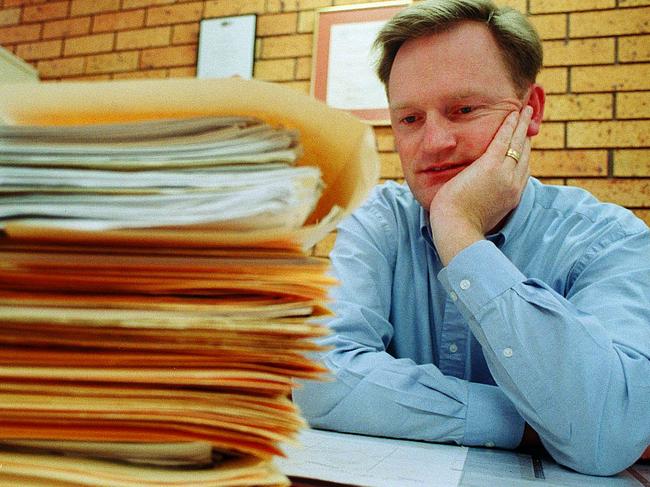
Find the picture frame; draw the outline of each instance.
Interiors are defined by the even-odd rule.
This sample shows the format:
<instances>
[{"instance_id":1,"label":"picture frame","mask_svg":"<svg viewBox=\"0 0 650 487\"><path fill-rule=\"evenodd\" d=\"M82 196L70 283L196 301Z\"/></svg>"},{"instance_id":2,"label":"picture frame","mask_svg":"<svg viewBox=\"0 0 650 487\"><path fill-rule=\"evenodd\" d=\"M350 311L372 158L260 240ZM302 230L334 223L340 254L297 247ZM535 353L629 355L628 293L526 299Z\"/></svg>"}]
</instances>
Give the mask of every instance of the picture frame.
<instances>
[{"instance_id":1,"label":"picture frame","mask_svg":"<svg viewBox=\"0 0 650 487\"><path fill-rule=\"evenodd\" d=\"M388 1L321 8L315 11L315 16L311 84L310 89L311 95L333 107L348 111L367 123L374 125L390 125L390 119L384 87L375 74L372 46L378 32L385 22L405 7L411 4L411 0L392 0Z\"/></svg>"},{"instance_id":2,"label":"picture frame","mask_svg":"<svg viewBox=\"0 0 650 487\"><path fill-rule=\"evenodd\" d=\"M253 77L256 34L256 22L257 16L252 14L205 19L200 22L199 38L197 60L197 78L221 78L237 76L248 80Z\"/></svg>"}]
</instances>

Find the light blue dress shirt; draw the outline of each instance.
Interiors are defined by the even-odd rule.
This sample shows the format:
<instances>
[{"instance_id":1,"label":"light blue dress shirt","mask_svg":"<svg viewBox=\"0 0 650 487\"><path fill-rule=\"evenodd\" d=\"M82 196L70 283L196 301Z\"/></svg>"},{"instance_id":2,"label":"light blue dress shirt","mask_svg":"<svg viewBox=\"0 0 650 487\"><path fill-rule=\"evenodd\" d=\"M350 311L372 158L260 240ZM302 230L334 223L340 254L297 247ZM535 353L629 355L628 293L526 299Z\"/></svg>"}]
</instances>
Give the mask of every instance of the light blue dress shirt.
<instances>
[{"instance_id":1,"label":"light blue dress shirt","mask_svg":"<svg viewBox=\"0 0 650 487\"><path fill-rule=\"evenodd\" d=\"M427 215L406 186L390 182L376 188L365 204L339 226L336 244L331 256L333 271L341 283L333 291L331 335L322 342L332 348L321 356L335 380L324 382L307 382L294 391L294 398L312 426L355 433L484 446L515 448L521 441L525 421L538 432L546 448L558 462L585 473L607 475L621 471L634 462L650 442L650 232L646 224L621 207L602 203L579 188L544 185L531 177L519 205L500 232L463 250L443 269L431 240Z\"/></svg>"}]
</instances>

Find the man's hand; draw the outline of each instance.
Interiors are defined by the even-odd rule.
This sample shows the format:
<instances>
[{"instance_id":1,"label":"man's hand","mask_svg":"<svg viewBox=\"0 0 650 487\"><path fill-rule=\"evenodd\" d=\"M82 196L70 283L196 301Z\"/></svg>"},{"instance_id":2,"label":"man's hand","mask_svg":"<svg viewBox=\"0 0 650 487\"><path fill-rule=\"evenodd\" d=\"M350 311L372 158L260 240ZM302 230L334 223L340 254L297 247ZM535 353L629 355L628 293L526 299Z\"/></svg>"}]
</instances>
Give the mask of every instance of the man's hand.
<instances>
[{"instance_id":1,"label":"man's hand","mask_svg":"<svg viewBox=\"0 0 650 487\"><path fill-rule=\"evenodd\" d=\"M530 138L526 136L532 113L531 106L525 106L520 113L512 112L506 118L483 155L442 187L433 199L430 209L430 216L433 239L442 263L446 266L457 253L477 241L483 239L486 233L496 228L499 224L518 204L530 174L528 161L531 149ZM521 156L518 162L512 157L505 155L509 148L516 150Z\"/></svg>"}]
</instances>

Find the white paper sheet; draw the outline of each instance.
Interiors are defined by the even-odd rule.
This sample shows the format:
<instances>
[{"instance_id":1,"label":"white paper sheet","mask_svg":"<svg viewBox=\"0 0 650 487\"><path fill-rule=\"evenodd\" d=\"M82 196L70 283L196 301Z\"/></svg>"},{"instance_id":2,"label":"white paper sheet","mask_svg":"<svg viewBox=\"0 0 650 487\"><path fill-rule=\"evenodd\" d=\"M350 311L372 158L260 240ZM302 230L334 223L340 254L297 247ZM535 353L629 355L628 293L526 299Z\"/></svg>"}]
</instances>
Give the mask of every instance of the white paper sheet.
<instances>
[{"instance_id":1,"label":"white paper sheet","mask_svg":"<svg viewBox=\"0 0 650 487\"><path fill-rule=\"evenodd\" d=\"M284 448L288 458L276 460L280 470L287 475L372 487L453 487L459 485L467 452L465 447L361 436L316 430L304 430L299 437L301 446L288 446Z\"/></svg>"},{"instance_id":2,"label":"white paper sheet","mask_svg":"<svg viewBox=\"0 0 650 487\"><path fill-rule=\"evenodd\" d=\"M584 475L559 465L549 457L532 456L524 453L497 449L477 448L470 448L464 466L462 480L458 487L607 487L642 487L646 485L637 480L629 469L615 476L603 477ZM635 466L630 468L640 469L644 466Z\"/></svg>"},{"instance_id":3,"label":"white paper sheet","mask_svg":"<svg viewBox=\"0 0 650 487\"><path fill-rule=\"evenodd\" d=\"M372 54L372 43L385 21L374 21L345 24L338 24L331 26L327 86L327 104L334 107L344 109L365 109L386 108L388 104L383 86L374 72Z\"/></svg>"},{"instance_id":4,"label":"white paper sheet","mask_svg":"<svg viewBox=\"0 0 650 487\"><path fill-rule=\"evenodd\" d=\"M301 446L284 446L287 458L275 460L285 475L369 487L612 487L645 487L650 485L650 465L636 464L616 476L602 477L583 475L559 465L549 457L532 456L522 452L485 448L470 448L451 445L370 437L317 430L304 430L299 437Z\"/></svg>"}]
</instances>

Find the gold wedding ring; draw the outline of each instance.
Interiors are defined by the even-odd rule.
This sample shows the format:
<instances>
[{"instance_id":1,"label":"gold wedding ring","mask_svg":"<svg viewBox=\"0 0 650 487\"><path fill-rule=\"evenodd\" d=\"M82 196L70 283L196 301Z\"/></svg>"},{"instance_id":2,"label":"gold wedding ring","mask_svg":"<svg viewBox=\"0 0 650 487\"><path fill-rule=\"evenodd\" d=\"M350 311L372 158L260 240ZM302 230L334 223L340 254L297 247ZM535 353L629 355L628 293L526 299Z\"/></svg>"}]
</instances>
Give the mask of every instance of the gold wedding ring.
<instances>
[{"instance_id":1,"label":"gold wedding ring","mask_svg":"<svg viewBox=\"0 0 650 487\"><path fill-rule=\"evenodd\" d=\"M510 157L512 158L518 163L520 159L521 155L521 153L509 147L506 153L506 157Z\"/></svg>"}]
</instances>

